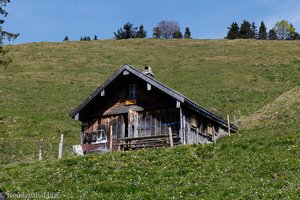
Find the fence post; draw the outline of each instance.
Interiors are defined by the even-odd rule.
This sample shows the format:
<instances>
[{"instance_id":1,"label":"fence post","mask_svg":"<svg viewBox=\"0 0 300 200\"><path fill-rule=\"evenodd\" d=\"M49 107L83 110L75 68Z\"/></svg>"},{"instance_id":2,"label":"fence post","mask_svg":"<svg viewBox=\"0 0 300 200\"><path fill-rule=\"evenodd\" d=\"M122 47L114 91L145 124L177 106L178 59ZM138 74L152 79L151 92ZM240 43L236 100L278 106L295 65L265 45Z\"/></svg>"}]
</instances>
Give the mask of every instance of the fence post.
<instances>
[{"instance_id":1,"label":"fence post","mask_svg":"<svg viewBox=\"0 0 300 200\"><path fill-rule=\"evenodd\" d=\"M61 139L59 145L59 154L58 158L61 159L62 159L63 151L63 144L64 136L65 135L61 134Z\"/></svg>"},{"instance_id":2,"label":"fence post","mask_svg":"<svg viewBox=\"0 0 300 200\"><path fill-rule=\"evenodd\" d=\"M230 136L230 122L229 115L227 115L227 119L228 127L228 136Z\"/></svg>"},{"instance_id":3,"label":"fence post","mask_svg":"<svg viewBox=\"0 0 300 200\"><path fill-rule=\"evenodd\" d=\"M42 160L43 158L43 139L41 139L40 142L39 155L39 160Z\"/></svg>"},{"instance_id":4,"label":"fence post","mask_svg":"<svg viewBox=\"0 0 300 200\"><path fill-rule=\"evenodd\" d=\"M111 124L110 129L110 140L109 147L111 152L112 150L112 145L113 147L112 142L113 132L113 128Z\"/></svg>"},{"instance_id":5,"label":"fence post","mask_svg":"<svg viewBox=\"0 0 300 200\"><path fill-rule=\"evenodd\" d=\"M172 130L170 126L169 129L169 134L170 146L173 147L174 147L173 137L172 132Z\"/></svg>"},{"instance_id":6,"label":"fence post","mask_svg":"<svg viewBox=\"0 0 300 200\"><path fill-rule=\"evenodd\" d=\"M213 128L213 142L216 143L216 131L214 127Z\"/></svg>"}]
</instances>

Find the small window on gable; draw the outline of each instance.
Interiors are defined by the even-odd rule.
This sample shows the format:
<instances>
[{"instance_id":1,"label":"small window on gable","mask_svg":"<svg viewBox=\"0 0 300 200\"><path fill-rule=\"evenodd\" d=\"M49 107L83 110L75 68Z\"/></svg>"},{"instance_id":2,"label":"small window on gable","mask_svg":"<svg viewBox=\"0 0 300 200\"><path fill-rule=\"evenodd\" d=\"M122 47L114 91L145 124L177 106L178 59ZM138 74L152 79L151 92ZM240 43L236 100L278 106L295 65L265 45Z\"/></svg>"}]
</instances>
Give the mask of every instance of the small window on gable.
<instances>
[{"instance_id":1,"label":"small window on gable","mask_svg":"<svg viewBox=\"0 0 300 200\"><path fill-rule=\"evenodd\" d=\"M129 99L136 99L137 94L136 89L136 84L130 84L129 87Z\"/></svg>"}]
</instances>

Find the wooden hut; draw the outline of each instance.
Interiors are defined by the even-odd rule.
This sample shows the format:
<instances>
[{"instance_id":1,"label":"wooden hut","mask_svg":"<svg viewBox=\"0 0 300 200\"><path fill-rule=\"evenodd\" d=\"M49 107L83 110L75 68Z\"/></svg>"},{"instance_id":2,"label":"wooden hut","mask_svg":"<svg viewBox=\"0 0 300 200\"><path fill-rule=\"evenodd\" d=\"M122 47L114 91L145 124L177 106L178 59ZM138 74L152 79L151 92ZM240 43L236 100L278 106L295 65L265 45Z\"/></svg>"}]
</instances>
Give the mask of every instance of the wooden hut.
<instances>
[{"instance_id":1,"label":"wooden hut","mask_svg":"<svg viewBox=\"0 0 300 200\"><path fill-rule=\"evenodd\" d=\"M70 114L71 117L82 122L81 137L81 146L84 152L89 152L95 150L99 151L136 149L157 146L166 146L182 144L196 144L212 142L221 137L227 135L229 131L233 132L237 132L237 127L231 124L229 127L227 121L207 110L181 94L156 80L150 67L146 66L143 72L140 71L128 65L124 65L77 107Z\"/></svg>"}]
</instances>

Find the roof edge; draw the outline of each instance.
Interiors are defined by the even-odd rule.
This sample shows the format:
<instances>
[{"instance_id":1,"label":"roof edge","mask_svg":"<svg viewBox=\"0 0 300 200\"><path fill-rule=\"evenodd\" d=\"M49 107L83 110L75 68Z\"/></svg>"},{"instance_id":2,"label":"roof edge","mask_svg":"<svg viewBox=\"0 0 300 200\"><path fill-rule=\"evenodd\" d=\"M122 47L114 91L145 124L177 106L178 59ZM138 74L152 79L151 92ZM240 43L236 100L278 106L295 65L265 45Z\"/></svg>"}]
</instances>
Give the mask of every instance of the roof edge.
<instances>
[{"instance_id":1,"label":"roof edge","mask_svg":"<svg viewBox=\"0 0 300 200\"><path fill-rule=\"evenodd\" d=\"M69 114L70 117L74 118L76 114L78 114L83 107L87 105L90 101L92 101L94 97L95 97L105 89L105 87L111 83L117 76L125 70L128 66L129 65L125 64L119 69L109 78L99 87L93 92L84 100L76 107L72 110Z\"/></svg>"}]
</instances>

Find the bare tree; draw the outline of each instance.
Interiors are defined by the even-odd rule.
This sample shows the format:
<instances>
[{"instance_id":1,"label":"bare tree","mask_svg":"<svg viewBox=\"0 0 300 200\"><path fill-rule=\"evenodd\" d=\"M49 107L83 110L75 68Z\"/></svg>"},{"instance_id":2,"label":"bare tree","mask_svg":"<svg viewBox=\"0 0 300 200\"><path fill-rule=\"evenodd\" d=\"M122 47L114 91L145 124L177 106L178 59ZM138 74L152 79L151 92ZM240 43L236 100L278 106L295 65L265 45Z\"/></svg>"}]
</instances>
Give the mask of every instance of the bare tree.
<instances>
[{"instance_id":1,"label":"bare tree","mask_svg":"<svg viewBox=\"0 0 300 200\"><path fill-rule=\"evenodd\" d=\"M157 28L156 26L153 30L159 31L159 36L162 38L168 39L173 38L174 34L180 32L180 27L178 22L174 21L162 21L158 23ZM153 35L157 36L158 35L154 33Z\"/></svg>"}]
</instances>

